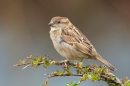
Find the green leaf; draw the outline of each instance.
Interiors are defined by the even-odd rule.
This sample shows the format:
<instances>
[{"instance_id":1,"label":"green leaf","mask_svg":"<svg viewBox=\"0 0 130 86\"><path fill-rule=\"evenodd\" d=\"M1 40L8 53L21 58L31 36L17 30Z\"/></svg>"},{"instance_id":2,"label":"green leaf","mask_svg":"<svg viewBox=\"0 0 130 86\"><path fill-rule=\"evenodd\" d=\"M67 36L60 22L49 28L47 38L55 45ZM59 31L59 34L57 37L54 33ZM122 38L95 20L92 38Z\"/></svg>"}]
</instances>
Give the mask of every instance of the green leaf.
<instances>
[{"instance_id":1,"label":"green leaf","mask_svg":"<svg viewBox=\"0 0 130 86\"><path fill-rule=\"evenodd\" d=\"M99 79L99 78L98 74L96 74L92 73L87 76L93 81L95 81Z\"/></svg>"},{"instance_id":2,"label":"green leaf","mask_svg":"<svg viewBox=\"0 0 130 86\"><path fill-rule=\"evenodd\" d=\"M42 59L44 60L44 64L47 66L50 66L51 62L46 58Z\"/></svg>"},{"instance_id":3,"label":"green leaf","mask_svg":"<svg viewBox=\"0 0 130 86\"><path fill-rule=\"evenodd\" d=\"M121 81L124 85L125 83L125 82L122 78Z\"/></svg>"},{"instance_id":4,"label":"green leaf","mask_svg":"<svg viewBox=\"0 0 130 86\"><path fill-rule=\"evenodd\" d=\"M112 80L115 80L116 78L116 76L112 76Z\"/></svg>"},{"instance_id":5,"label":"green leaf","mask_svg":"<svg viewBox=\"0 0 130 86\"><path fill-rule=\"evenodd\" d=\"M60 74L60 71L58 69L53 73L56 74Z\"/></svg>"},{"instance_id":6,"label":"green leaf","mask_svg":"<svg viewBox=\"0 0 130 86\"><path fill-rule=\"evenodd\" d=\"M80 69L81 67L82 69L83 63L84 62L79 62Z\"/></svg>"},{"instance_id":7,"label":"green leaf","mask_svg":"<svg viewBox=\"0 0 130 86\"><path fill-rule=\"evenodd\" d=\"M37 64L38 62L34 60L33 59L33 64Z\"/></svg>"},{"instance_id":8,"label":"green leaf","mask_svg":"<svg viewBox=\"0 0 130 86\"><path fill-rule=\"evenodd\" d=\"M80 77L78 78L82 81L85 81L86 80L85 77Z\"/></svg>"},{"instance_id":9,"label":"green leaf","mask_svg":"<svg viewBox=\"0 0 130 86\"><path fill-rule=\"evenodd\" d=\"M84 76L87 80L88 77L88 74L83 74L83 78Z\"/></svg>"},{"instance_id":10,"label":"green leaf","mask_svg":"<svg viewBox=\"0 0 130 86\"><path fill-rule=\"evenodd\" d=\"M95 68L97 69L93 72L97 73L101 73L103 69L104 68Z\"/></svg>"},{"instance_id":11,"label":"green leaf","mask_svg":"<svg viewBox=\"0 0 130 86\"><path fill-rule=\"evenodd\" d=\"M67 81L66 86L78 86L77 82L76 84L75 81L71 81L73 82L68 82Z\"/></svg>"},{"instance_id":12,"label":"green leaf","mask_svg":"<svg viewBox=\"0 0 130 86\"><path fill-rule=\"evenodd\" d=\"M51 60L48 62L51 64L53 64L53 61Z\"/></svg>"},{"instance_id":13,"label":"green leaf","mask_svg":"<svg viewBox=\"0 0 130 86\"><path fill-rule=\"evenodd\" d=\"M68 65L67 69L70 70L71 66Z\"/></svg>"},{"instance_id":14,"label":"green leaf","mask_svg":"<svg viewBox=\"0 0 130 86\"><path fill-rule=\"evenodd\" d=\"M67 74L72 75L72 72L68 71Z\"/></svg>"},{"instance_id":15,"label":"green leaf","mask_svg":"<svg viewBox=\"0 0 130 86\"><path fill-rule=\"evenodd\" d=\"M33 59L32 60L31 58L30 63L33 63Z\"/></svg>"},{"instance_id":16,"label":"green leaf","mask_svg":"<svg viewBox=\"0 0 130 86\"><path fill-rule=\"evenodd\" d=\"M77 72L75 73L80 74L80 71L78 70L75 71Z\"/></svg>"},{"instance_id":17,"label":"green leaf","mask_svg":"<svg viewBox=\"0 0 130 86\"><path fill-rule=\"evenodd\" d=\"M88 74L84 74L83 77L78 78L83 81L84 81L88 78Z\"/></svg>"},{"instance_id":18,"label":"green leaf","mask_svg":"<svg viewBox=\"0 0 130 86\"><path fill-rule=\"evenodd\" d=\"M40 58L38 57L35 59L38 63L40 60Z\"/></svg>"},{"instance_id":19,"label":"green leaf","mask_svg":"<svg viewBox=\"0 0 130 86\"><path fill-rule=\"evenodd\" d=\"M116 84L115 86L120 86L120 84Z\"/></svg>"},{"instance_id":20,"label":"green leaf","mask_svg":"<svg viewBox=\"0 0 130 86\"><path fill-rule=\"evenodd\" d=\"M75 83L73 86L77 86L79 85Z\"/></svg>"},{"instance_id":21,"label":"green leaf","mask_svg":"<svg viewBox=\"0 0 130 86\"><path fill-rule=\"evenodd\" d=\"M126 86L130 86L130 81L126 83Z\"/></svg>"},{"instance_id":22,"label":"green leaf","mask_svg":"<svg viewBox=\"0 0 130 86\"><path fill-rule=\"evenodd\" d=\"M20 65L22 64L22 60L19 60L17 64Z\"/></svg>"},{"instance_id":23,"label":"green leaf","mask_svg":"<svg viewBox=\"0 0 130 86\"><path fill-rule=\"evenodd\" d=\"M90 65L88 65L84 68L84 72L88 72L88 71L90 67Z\"/></svg>"},{"instance_id":24,"label":"green leaf","mask_svg":"<svg viewBox=\"0 0 130 86\"><path fill-rule=\"evenodd\" d=\"M70 84L68 83L66 83L66 86L70 86Z\"/></svg>"},{"instance_id":25,"label":"green leaf","mask_svg":"<svg viewBox=\"0 0 130 86\"><path fill-rule=\"evenodd\" d=\"M109 86L115 86L115 85L110 83Z\"/></svg>"},{"instance_id":26,"label":"green leaf","mask_svg":"<svg viewBox=\"0 0 130 86\"><path fill-rule=\"evenodd\" d=\"M65 69L61 71L61 74L64 74L65 73Z\"/></svg>"}]
</instances>

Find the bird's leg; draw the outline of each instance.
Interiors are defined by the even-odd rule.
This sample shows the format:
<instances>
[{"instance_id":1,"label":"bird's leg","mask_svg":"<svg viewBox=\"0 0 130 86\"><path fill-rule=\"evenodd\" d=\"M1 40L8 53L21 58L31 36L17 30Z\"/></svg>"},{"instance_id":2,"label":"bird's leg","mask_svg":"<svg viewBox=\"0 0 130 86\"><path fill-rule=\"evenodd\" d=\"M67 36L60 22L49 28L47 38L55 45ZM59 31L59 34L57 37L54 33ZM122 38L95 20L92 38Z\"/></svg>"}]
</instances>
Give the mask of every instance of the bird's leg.
<instances>
[{"instance_id":1,"label":"bird's leg","mask_svg":"<svg viewBox=\"0 0 130 86\"><path fill-rule=\"evenodd\" d=\"M67 64L68 60L67 59L65 60L60 61L61 65L62 63L62 68L67 68L68 65Z\"/></svg>"},{"instance_id":2,"label":"bird's leg","mask_svg":"<svg viewBox=\"0 0 130 86\"><path fill-rule=\"evenodd\" d=\"M83 62L84 59L81 59L80 62Z\"/></svg>"}]
</instances>

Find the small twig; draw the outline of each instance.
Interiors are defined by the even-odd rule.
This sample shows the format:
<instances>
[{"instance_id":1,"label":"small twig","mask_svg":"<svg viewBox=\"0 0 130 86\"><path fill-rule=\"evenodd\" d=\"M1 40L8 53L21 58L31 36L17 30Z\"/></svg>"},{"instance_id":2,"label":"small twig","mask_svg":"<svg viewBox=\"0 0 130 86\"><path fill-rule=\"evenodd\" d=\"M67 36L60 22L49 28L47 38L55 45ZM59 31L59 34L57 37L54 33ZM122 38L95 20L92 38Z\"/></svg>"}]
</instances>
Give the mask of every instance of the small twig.
<instances>
[{"instance_id":1,"label":"small twig","mask_svg":"<svg viewBox=\"0 0 130 86\"><path fill-rule=\"evenodd\" d=\"M31 66L31 63L29 62L22 64L16 64L12 66L18 66L27 65L25 66L21 69L25 69L30 66ZM44 64L44 62L39 62L39 65L38 66L42 64Z\"/></svg>"},{"instance_id":2,"label":"small twig","mask_svg":"<svg viewBox=\"0 0 130 86\"><path fill-rule=\"evenodd\" d=\"M104 81L106 80L104 79L107 79L109 83L113 83L120 84L120 86L124 86L119 78L115 77L117 78L114 80L113 80L110 78L107 77L110 76L116 76L112 73L107 73L104 75L100 75L100 79ZM108 75L109 76L107 76L107 75Z\"/></svg>"},{"instance_id":3,"label":"small twig","mask_svg":"<svg viewBox=\"0 0 130 86\"><path fill-rule=\"evenodd\" d=\"M50 60L54 61L53 60L49 55L45 54L45 56L47 56Z\"/></svg>"},{"instance_id":4,"label":"small twig","mask_svg":"<svg viewBox=\"0 0 130 86\"><path fill-rule=\"evenodd\" d=\"M43 75L48 76L48 78L60 76L82 76L82 74L45 74Z\"/></svg>"},{"instance_id":5,"label":"small twig","mask_svg":"<svg viewBox=\"0 0 130 86\"><path fill-rule=\"evenodd\" d=\"M81 80L77 83L79 84L83 81Z\"/></svg>"},{"instance_id":6,"label":"small twig","mask_svg":"<svg viewBox=\"0 0 130 86\"><path fill-rule=\"evenodd\" d=\"M27 65L21 69L24 69L32 65L30 64Z\"/></svg>"},{"instance_id":7,"label":"small twig","mask_svg":"<svg viewBox=\"0 0 130 86\"><path fill-rule=\"evenodd\" d=\"M101 77L100 81L101 80L105 81L106 79L109 80L109 83L113 83L120 84L120 86L124 86L120 80L118 80L120 79L116 77L116 79L114 80L108 78L108 76L103 75L99 76ZM43 75L48 76L48 78L60 76L62 77L63 76L83 76L83 74L45 74ZM115 76L115 75L111 73L107 73L109 76L111 76L109 75ZM81 79L78 83L79 85L81 83Z\"/></svg>"},{"instance_id":8,"label":"small twig","mask_svg":"<svg viewBox=\"0 0 130 86\"><path fill-rule=\"evenodd\" d=\"M20 64L16 64L12 66L17 66L28 65L32 63L28 62L23 64L22 63Z\"/></svg>"}]
</instances>

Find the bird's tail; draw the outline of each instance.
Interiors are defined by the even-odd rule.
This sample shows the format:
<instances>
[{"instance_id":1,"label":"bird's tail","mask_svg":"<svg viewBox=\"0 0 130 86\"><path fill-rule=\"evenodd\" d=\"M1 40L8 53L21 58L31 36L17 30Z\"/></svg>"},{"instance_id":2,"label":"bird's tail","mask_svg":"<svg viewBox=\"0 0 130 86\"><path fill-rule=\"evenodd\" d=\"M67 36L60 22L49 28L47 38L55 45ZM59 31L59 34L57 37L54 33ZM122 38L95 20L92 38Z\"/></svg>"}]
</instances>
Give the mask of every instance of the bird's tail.
<instances>
[{"instance_id":1,"label":"bird's tail","mask_svg":"<svg viewBox=\"0 0 130 86\"><path fill-rule=\"evenodd\" d=\"M101 62L105 65L111 70L113 71L117 69L116 68L104 59L98 54L98 56L97 60Z\"/></svg>"}]
</instances>

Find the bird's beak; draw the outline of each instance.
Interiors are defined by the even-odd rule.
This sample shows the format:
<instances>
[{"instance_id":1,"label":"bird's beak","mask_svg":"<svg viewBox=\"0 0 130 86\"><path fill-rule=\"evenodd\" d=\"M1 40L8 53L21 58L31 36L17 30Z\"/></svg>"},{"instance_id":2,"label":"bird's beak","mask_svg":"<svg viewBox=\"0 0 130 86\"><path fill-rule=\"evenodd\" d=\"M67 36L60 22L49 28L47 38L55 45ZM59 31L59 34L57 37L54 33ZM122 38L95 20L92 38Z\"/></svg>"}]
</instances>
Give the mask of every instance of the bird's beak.
<instances>
[{"instance_id":1,"label":"bird's beak","mask_svg":"<svg viewBox=\"0 0 130 86\"><path fill-rule=\"evenodd\" d=\"M51 26L54 24L52 20L48 25Z\"/></svg>"}]
</instances>

